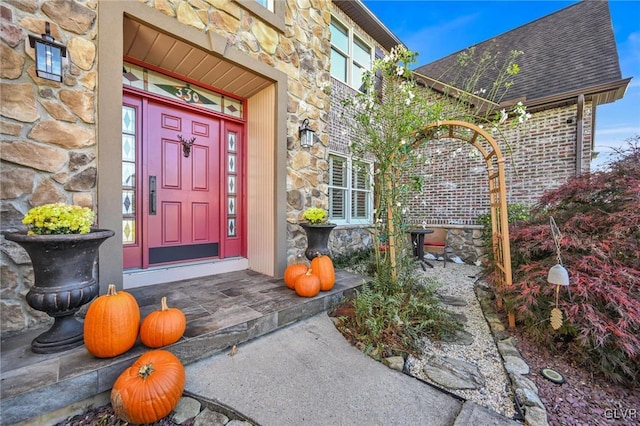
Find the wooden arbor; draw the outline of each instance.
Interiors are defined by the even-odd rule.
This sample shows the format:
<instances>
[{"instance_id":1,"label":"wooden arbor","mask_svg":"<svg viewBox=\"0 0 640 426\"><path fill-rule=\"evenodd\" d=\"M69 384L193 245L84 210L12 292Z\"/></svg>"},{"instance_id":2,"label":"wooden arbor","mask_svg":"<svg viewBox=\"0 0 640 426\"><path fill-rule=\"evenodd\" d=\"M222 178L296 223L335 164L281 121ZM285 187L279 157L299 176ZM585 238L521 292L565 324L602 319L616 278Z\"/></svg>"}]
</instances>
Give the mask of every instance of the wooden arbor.
<instances>
[{"instance_id":1,"label":"wooden arbor","mask_svg":"<svg viewBox=\"0 0 640 426\"><path fill-rule=\"evenodd\" d=\"M493 252L497 270L498 281L497 285L500 292L512 286L511 256L509 238L504 159L494 138L487 132L475 125L461 121L449 120L436 122L427 126L418 133L416 144L424 139L433 137L455 139L465 141L471 144L481 153L487 168L488 176L492 233ZM515 316L511 310L508 314L510 328L515 327ZM502 298L497 298L498 307L502 307Z\"/></svg>"}]
</instances>

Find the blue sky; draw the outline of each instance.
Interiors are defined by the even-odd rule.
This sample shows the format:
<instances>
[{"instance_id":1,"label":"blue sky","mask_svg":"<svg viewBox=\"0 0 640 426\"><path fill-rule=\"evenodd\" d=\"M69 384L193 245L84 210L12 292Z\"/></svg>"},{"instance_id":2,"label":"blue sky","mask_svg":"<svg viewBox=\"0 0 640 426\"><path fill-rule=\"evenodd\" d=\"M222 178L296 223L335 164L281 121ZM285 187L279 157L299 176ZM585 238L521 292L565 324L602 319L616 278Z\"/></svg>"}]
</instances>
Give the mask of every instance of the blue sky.
<instances>
[{"instance_id":1,"label":"blue sky","mask_svg":"<svg viewBox=\"0 0 640 426\"><path fill-rule=\"evenodd\" d=\"M577 2L569 1L536 0L468 1L457 0L441 1L409 0L363 0L364 4L410 49L419 53L418 64L423 65L562 9ZM640 134L640 0L610 0L609 4L618 51L622 78L633 77L623 99L612 103L598 106L596 118L596 151L602 153L592 166L598 167L611 151L610 147L621 147L626 139Z\"/></svg>"}]
</instances>

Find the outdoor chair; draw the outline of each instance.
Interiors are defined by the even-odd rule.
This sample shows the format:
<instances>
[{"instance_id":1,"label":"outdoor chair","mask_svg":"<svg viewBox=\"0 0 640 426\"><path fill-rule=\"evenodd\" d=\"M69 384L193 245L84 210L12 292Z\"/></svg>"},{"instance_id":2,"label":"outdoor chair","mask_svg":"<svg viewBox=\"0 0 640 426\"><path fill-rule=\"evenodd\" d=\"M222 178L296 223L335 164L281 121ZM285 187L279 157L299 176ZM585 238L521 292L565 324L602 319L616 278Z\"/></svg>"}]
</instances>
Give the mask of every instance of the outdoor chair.
<instances>
[{"instance_id":1,"label":"outdoor chair","mask_svg":"<svg viewBox=\"0 0 640 426\"><path fill-rule=\"evenodd\" d=\"M424 235L424 253L442 254L444 261L443 267L446 267L447 257L447 236L448 230L444 228L427 228L432 230L435 232Z\"/></svg>"}]
</instances>

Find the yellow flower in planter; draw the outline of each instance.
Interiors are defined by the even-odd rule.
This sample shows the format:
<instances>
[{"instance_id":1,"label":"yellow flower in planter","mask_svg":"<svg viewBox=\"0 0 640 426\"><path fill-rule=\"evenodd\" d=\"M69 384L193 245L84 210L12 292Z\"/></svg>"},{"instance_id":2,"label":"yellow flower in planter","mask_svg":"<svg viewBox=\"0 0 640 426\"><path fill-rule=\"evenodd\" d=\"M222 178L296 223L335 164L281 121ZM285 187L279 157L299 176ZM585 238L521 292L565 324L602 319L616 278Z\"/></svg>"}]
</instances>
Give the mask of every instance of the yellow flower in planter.
<instances>
[{"instance_id":1,"label":"yellow flower in planter","mask_svg":"<svg viewBox=\"0 0 640 426\"><path fill-rule=\"evenodd\" d=\"M310 224L326 224L328 223L327 219L328 215L326 210L319 208L312 207L307 209L303 214L303 218Z\"/></svg>"},{"instance_id":2,"label":"yellow flower in planter","mask_svg":"<svg viewBox=\"0 0 640 426\"><path fill-rule=\"evenodd\" d=\"M35 207L29 210L21 222L29 227L28 235L80 234L85 234L90 232L90 228L94 221L94 213L91 209L84 207L62 203L55 203Z\"/></svg>"}]
</instances>

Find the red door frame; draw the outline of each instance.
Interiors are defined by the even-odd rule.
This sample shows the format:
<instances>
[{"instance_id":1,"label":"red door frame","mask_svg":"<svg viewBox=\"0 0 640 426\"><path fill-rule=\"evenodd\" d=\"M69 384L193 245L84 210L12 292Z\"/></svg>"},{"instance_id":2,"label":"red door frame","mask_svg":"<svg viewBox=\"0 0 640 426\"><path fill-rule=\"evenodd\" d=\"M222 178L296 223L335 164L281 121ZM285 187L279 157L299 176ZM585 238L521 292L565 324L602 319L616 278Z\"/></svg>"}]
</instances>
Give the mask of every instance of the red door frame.
<instances>
[{"instance_id":1,"label":"red door frame","mask_svg":"<svg viewBox=\"0 0 640 426\"><path fill-rule=\"evenodd\" d=\"M148 102L152 100L172 107L186 110L220 120L220 141L219 164L220 176L219 225L220 235L219 249L217 258L221 259L232 256L239 256L246 257L247 253L246 216L246 141L245 120L239 119L171 100L151 93L128 87L123 87L123 105L131 106L137 109L136 168L136 186L137 190L136 203L136 245L123 245L124 259L124 269L149 268L148 243L148 223L149 205L145 201L149 198L148 161L143 143L147 138L146 126L148 122ZM237 184L236 211L238 212L236 221L237 229L236 237L227 237L228 204L227 165L228 148L227 139L227 131L237 132L237 176L240 180ZM162 265L157 263L152 266Z\"/></svg>"}]
</instances>

